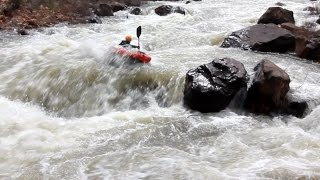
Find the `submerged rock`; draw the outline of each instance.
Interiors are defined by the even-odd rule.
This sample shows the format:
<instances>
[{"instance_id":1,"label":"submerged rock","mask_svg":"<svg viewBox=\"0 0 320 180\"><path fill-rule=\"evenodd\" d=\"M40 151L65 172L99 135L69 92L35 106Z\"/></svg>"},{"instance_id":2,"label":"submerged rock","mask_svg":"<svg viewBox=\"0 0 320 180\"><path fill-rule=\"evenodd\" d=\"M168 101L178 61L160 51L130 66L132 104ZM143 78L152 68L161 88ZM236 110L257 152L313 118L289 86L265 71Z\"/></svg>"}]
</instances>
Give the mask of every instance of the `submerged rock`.
<instances>
[{"instance_id":1,"label":"submerged rock","mask_svg":"<svg viewBox=\"0 0 320 180\"><path fill-rule=\"evenodd\" d=\"M303 11L309 11L310 13L310 15L319 15L320 10L319 9L319 8L315 6L316 7L309 7L311 6L304 8Z\"/></svg>"},{"instance_id":2,"label":"submerged rock","mask_svg":"<svg viewBox=\"0 0 320 180\"><path fill-rule=\"evenodd\" d=\"M97 16L95 15L91 15L93 16L88 17L87 22L90 23L102 24L102 20Z\"/></svg>"},{"instance_id":3,"label":"submerged rock","mask_svg":"<svg viewBox=\"0 0 320 180\"><path fill-rule=\"evenodd\" d=\"M29 35L29 33L24 29L18 29L17 32L19 35Z\"/></svg>"},{"instance_id":4,"label":"submerged rock","mask_svg":"<svg viewBox=\"0 0 320 180\"><path fill-rule=\"evenodd\" d=\"M267 24L272 23L278 25L278 24L287 23L293 23L294 25L295 21L293 16L293 12L282 8L280 7L270 7L260 18L258 21L258 24Z\"/></svg>"},{"instance_id":5,"label":"submerged rock","mask_svg":"<svg viewBox=\"0 0 320 180\"><path fill-rule=\"evenodd\" d=\"M130 14L139 15L143 14L142 13L142 10L140 8L136 7L130 10Z\"/></svg>"},{"instance_id":6,"label":"submerged rock","mask_svg":"<svg viewBox=\"0 0 320 180\"><path fill-rule=\"evenodd\" d=\"M225 38L223 43L222 43L221 47L227 48L232 47L239 47L246 50L250 50L266 52L275 52L284 53L289 51L293 51L295 48L295 39L292 33L285 29L281 28L276 25L272 24L256 24L258 25L251 26L247 28L234 32L226 38Z\"/></svg>"},{"instance_id":7,"label":"submerged rock","mask_svg":"<svg viewBox=\"0 0 320 180\"><path fill-rule=\"evenodd\" d=\"M280 6L285 6L285 4L281 2L277 2L276 4L275 2L275 5Z\"/></svg>"},{"instance_id":8,"label":"submerged rock","mask_svg":"<svg viewBox=\"0 0 320 180\"><path fill-rule=\"evenodd\" d=\"M257 113L268 114L274 111L281 109L285 106L287 102L286 97L288 91L290 87L289 88L290 79L288 74L269 60L265 59L260 62L254 69L256 72L252 82L252 84L249 88L245 102L245 108L252 112Z\"/></svg>"},{"instance_id":9,"label":"submerged rock","mask_svg":"<svg viewBox=\"0 0 320 180\"><path fill-rule=\"evenodd\" d=\"M237 92L242 88L247 88L247 73L242 63L230 58L225 58L223 59L214 59L211 63L205 64L200 66L195 69L189 70L186 75L184 93L184 104L188 107L194 110L197 110L201 112L217 112L226 108L229 104Z\"/></svg>"},{"instance_id":10,"label":"submerged rock","mask_svg":"<svg viewBox=\"0 0 320 180\"><path fill-rule=\"evenodd\" d=\"M185 15L185 10L181 7L178 6L176 7L169 5L164 5L160 6L155 9L155 13L161 16L165 16L172 13L179 13Z\"/></svg>"}]
</instances>

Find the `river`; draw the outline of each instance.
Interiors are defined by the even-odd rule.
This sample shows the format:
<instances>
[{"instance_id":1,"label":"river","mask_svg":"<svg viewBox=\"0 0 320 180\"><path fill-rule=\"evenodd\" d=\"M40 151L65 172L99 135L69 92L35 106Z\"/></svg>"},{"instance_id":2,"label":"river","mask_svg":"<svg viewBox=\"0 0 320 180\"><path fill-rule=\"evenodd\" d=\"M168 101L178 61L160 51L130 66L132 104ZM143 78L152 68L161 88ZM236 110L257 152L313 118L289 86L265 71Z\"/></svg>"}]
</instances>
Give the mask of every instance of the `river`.
<instances>
[{"instance_id":1,"label":"river","mask_svg":"<svg viewBox=\"0 0 320 180\"><path fill-rule=\"evenodd\" d=\"M60 24L56 26L32 31L30 36L18 36L8 32L0 32L0 179L161 179L320 179L320 65L288 55L265 53L256 53L233 48L223 49L218 46L225 36L233 31L255 24L268 7L273 6L278 0L222 0L204 0L187 4L180 2L151 2L142 6L143 15L139 16L131 15L126 11L117 12L114 17L103 18L103 24L68 25ZM213 59L225 57L233 58L243 63L249 74L253 74L253 67L264 58L270 59L289 74L291 81L290 85L293 95L308 101L310 105L309 114L301 119L290 116L281 116L271 117L252 114L230 108L217 113L202 114L185 108L182 101L185 74L190 69L209 62ZM120 42L126 34L135 35L137 26L142 26L142 34L140 40L142 50L153 56L150 64L140 66L115 63L109 51L110 47ZM301 10L307 6L312 6L312 2L301 0L286 0L284 8L294 11L297 25L316 20L316 16L309 16L307 12ZM178 5L187 9L186 15L177 14L161 17L156 15L152 9L162 4ZM133 44L139 43L135 37Z\"/></svg>"}]
</instances>

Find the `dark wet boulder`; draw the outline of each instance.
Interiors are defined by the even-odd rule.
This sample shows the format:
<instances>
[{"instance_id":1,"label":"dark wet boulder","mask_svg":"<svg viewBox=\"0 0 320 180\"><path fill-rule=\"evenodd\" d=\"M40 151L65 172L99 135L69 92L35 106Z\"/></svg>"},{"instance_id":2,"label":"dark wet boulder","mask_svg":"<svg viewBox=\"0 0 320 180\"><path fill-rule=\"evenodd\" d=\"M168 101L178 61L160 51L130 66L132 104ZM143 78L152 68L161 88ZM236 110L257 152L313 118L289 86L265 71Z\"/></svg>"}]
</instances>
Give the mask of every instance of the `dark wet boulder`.
<instances>
[{"instance_id":1,"label":"dark wet boulder","mask_svg":"<svg viewBox=\"0 0 320 180\"><path fill-rule=\"evenodd\" d=\"M178 6L176 7L169 5L164 5L160 6L155 9L155 13L161 16L165 16L172 13L179 13L185 15L185 11L184 8Z\"/></svg>"},{"instance_id":2,"label":"dark wet boulder","mask_svg":"<svg viewBox=\"0 0 320 180\"><path fill-rule=\"evenodd\" d=\"M95 14L99 16L113 16L113 11L110 5L108 4L99 4L99 7L95 10Z\"/></svg>"},{"instance_id":3,"label":"dark wet boulder","mask_svg":"<svg viewBox=\"0 0 320 180\"><path fill-rule=\"evenodd\" d=\"M252 83L248 90L247 95L245 102L245 108L254 113L263 114L268 114L274 111L277 111L285 106L287 102L286 97L288 91L290 87L289 88L290 79L288 74L283 70L269 60L264 59L254 68L255 72L255 75L252 81Z\"/></svg>"},{"instance_id":4,"label":"dark wet boulder","mask_svg":"<svg viewBox=\"0 0 320 180\"><path fill-rule=\"evenodd\" d=\"M313 36L313 33L308 29L304 27L299 27L294 24L290 23L284 23L280 25L280 27L289 31L296 37L299 36L303 36L309 38Z\"/></svg>"},{"instance_id":5,"label":"dark wet boulder","mask_svg":"<svg viewBox=\"0 0 320 180\"><path fill-rule=\"evenodd\" d=\"M225 38L223 43L222 43L221 47L227 48L232 47L238 47L247 50L259 51L264 52L275 52L284 53L289 51L293 51L295 48L295 39L293 35L288 30L281 28L276 25L272 24L259 24L234 32L226 38Z\"/></svg>"},{"instance_id":6,"label":"dark wet boulder","mask_svg":"<svg viewBox=\"0 0 320 180\"><path fill-rule=\"evenodd\" d=\"M299 57L320 62L320 39L319 37L317 38L306 39L302 37L298 37L297 40L297 41L299 45L296 49L296 53Z\"/></svg>"},{"instance_id":7,"label":"dark wet boulder","mask_svg":"<svg viewBox=\"0 0 320 180\"><path fill-rule=\"evenodd\" d=\"M299 27L294 25L295 24L287 23L283 23L285 24L281 24L281 27L290 31L295 37L295 44L296 44L295 48L295 52L297 56L303 58L313 60L320 62L320 34L319 32L310 30L303 27Z\"/></svg>"},{"instance_id":8,"label":"dark wet boulder","mask_svg":"<svg viewBox=\"0 0 320 180\"><path fill-rule=\"evenodd\" d=\"M130 10L130 14L139 15L143 14L142 13L142 10L140 8L136 7Z\"/></svg>"},{"instance_id":9,"label":"dark wet boulder","mask_svg":"<svg viewBox=\"0 0 320 180\"><path fill-rule=\"evenodd\" d=\"M226 108L239 90L247 87L247 73L242 63L230 58L226 58L222 59L215 59L210 63L202 65L194 69L189 70L186 75L184 93L184 104L188 107L194 110L197 110L201 112L217 112Z\"/></svg>"},{"instance_id":10,"label":"dark wet boulder","mask_svg":"<svg viewBox=\"0 0 320 180\"><path fill-rule=\"evenodd\" d=\"M308 103L306 101L300 100L289 100L285 107L283 109L281 113L284 114L292 115L296 117L300 118L304 117L307 111L308 107Z\"/></svg>"},{"instance_id":11,"label":"dark wet boulder","mask_svg":"<svg viewBox=\"0 0 320 180\"><path fill-rule=\"evenodd\" d=\"M293 15L293 12L282 8L280 7L271 7L259 18L258 23L259 24L267 24L272 23L277 25L280 24L289 22L294 24L295 22Z\"/></svg>"}]
</instances>

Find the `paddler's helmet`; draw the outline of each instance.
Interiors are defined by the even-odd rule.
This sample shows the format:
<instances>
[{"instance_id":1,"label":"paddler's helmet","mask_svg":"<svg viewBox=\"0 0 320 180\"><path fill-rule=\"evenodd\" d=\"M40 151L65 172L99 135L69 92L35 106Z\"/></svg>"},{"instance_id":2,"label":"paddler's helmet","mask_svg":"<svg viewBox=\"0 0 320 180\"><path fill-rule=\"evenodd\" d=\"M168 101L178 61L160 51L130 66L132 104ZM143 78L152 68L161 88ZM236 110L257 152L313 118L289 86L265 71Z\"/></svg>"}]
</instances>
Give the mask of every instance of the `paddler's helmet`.
<instances>
[{"instance_id":1,"label":"paddler's helmet","mask_svg":"<svg viewBox=\"0 0 320 180\"><path fill-rule=\"evenodd\" d=\"M127 42L131 42L132 40L132 36L131 35L127 35L126 34L125 39Z\"/></svg>"}]
</instances>

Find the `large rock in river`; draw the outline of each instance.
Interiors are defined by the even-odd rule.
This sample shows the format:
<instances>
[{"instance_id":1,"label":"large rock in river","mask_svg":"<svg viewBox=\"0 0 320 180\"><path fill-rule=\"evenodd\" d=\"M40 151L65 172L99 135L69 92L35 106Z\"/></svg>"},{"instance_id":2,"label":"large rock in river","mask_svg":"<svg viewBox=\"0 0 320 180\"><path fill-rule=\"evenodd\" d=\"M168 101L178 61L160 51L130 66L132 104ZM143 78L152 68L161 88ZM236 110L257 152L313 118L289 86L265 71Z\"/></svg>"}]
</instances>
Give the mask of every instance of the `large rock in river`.
<instances>
[{"instance_id":1,"label":"large rock in river","mask_svg":"<svg viewBox=\"0 0 320 180\"><path fill-rule=\"evenodd\" d=\"M285 29L281 28L276 25L272 24L257 24L232 33L232 34L225 38L221 46L225 48L232 47L239 47L248 50L250 49L255 51L270 52L275 52L284 53L288 51L293 51L295 48L295 39L292 33Z\"/></svg>"},{"instance_id":2,"label":"large rock in river","mask_svg":"<svg viewBox=\"0 0 320 180\"><path fill-rule=\"evenodd\" d=\"M295 37L295 41L296 46L295 47L295 51L296 55L302 58L313 60L320 62L320 32L318 31L314 31L301 27L295 26L294 24L288 23L285 23L281 24L281 27L290 31Z\"/></svg>"},{"instance_id":3,"label":"large rock in river","mask_svg":"<svg viewBox=\"0 0 320 180\"><path fill-rule=\"evenodd\" d=\"M265 59L258 64L254 69L256 71L255 76L249 89L247 95L245 102L245 107L251 112L258 113L267 114L273 111L277 111L277 110L282 108L287 105L286 95L289 90L289 86L290 80L289 75L283 70L270 61Z\"/></svg>"},{"instance_id":4,"label":"large rock in river","mask_svg":"<svg viewBox=\"0 0 320 180\"><path fill-rule=\"evenodd\" d=\"M308 59L316 61L316 62L320 62L320 38L315 38L307 39L307 40L303 38L299 37L297 40L297 41L300 45L298 49L298 47L296 48L296 52L299 57Z\"/></svg>"},{"instance_id":5,"label":"large rock in river","mask_svg":"<svg viewBox=\"0 0 320 180\"><path fill-rule=\"evenodd\" d=\"M223 59L215 59L210 63L202 65L194 69L188 71L186 75L184 94L184 104L188 107L194 110L197 110L201 112L216 112L226 108L237 92L242 88L247 88L247 73L242 63L230 58L225 58Z\"/></svg>"},{"instance_id":6,"label":"large rock in river","mask_svg":"<svg viewBox=\"0 0 320 180\"><path fill-rule=\"evenodd\" d=\"M258 24L267 24L272 23L278 25L278 24L287 23L293 23L294 25L295 21L293 16L293 12L282 8L280 7L270 7L260 18L258 21Z\"/></svg>"}]
</instances>

